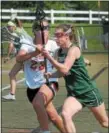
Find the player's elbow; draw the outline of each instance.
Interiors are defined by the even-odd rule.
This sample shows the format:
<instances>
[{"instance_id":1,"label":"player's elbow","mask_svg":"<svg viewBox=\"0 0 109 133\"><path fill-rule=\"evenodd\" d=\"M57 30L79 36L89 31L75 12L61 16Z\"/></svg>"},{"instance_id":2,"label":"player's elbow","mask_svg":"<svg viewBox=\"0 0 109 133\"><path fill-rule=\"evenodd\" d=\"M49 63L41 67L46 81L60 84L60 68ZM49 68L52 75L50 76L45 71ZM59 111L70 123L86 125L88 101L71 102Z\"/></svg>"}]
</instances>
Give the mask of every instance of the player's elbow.
<instances>
[{"instance_id":1,"label":"player's elbow","mask_svg":"<svg viewBox=\"0 0 109 133\"><path fill-rule=\"evenodd\" d=\"M63 69L62 68L61 73L64 75L68 75L69 71L69 69L67 67Z\"/></svg>"}]
</instances>

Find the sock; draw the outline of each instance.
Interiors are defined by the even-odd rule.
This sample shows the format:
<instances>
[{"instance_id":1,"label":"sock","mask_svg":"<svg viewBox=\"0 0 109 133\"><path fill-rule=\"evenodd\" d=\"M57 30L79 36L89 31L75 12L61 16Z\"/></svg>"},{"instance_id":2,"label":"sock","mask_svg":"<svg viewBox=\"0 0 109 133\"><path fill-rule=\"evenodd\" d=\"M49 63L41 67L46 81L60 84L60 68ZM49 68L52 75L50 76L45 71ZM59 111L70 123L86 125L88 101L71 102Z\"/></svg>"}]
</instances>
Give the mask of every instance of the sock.
<instances>
[{"instance_id":1,"label":"sock","mask_svg":"<svg viewBox=\"0 0 109 133\"><path fill-rule=\"evenodd\" d=\"M10 93L11 95L15 95L16 94Z\"/></svg>"}]
</instances>

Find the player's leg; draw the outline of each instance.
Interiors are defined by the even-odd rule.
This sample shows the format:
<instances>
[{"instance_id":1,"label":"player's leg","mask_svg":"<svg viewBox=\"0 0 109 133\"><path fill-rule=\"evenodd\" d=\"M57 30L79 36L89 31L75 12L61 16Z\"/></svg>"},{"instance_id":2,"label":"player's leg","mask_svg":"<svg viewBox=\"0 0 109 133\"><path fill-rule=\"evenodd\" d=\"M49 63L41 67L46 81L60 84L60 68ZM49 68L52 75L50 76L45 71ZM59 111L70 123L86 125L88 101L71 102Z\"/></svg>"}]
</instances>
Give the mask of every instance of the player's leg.
<instances>
[{"instance_id":1,"label":"player's leg","mask_svg":"<svg viewBox=\"0 0 109 133\"><path fill-rule=\"evenodd\" d=\"M89 92L85 95L84 95L86 98L86 106L88 106L91 111L92 111L96 118L103 127L108 127L108 118L106 112L104 103L101 95L98 89L96 87L91 91Z\"/></svg>"},{"instance_id":2,"label":"player's leg","mask_svg":"<svg viewBox=\"0 0 109 133\"><path fill-rule=\"evenodd\" d=\"M104 103L102 103L102 104L96 107L90 107L91 112L92 111L96 118L102 126L108 128L109 126L108 120L109 120L107 115L106 112Z\"/></svg>"},{"instance_id":3,"label":"player's leg","mask_svg":"<svg viewBox=\"0 0 109 133\"><path fill-rule=\"evenodd\" d=\"M76 133L76 129L74 124L72 120L72 117L78 112L82 109L82 106L80 102L76 100L78 99L75 98L70 96L70 97L67 98L64 103L62 111L62 115L63 117L64 123L67 133Z\"/></svg>"},{"instance_id":4,"label":"player's leg","mask_svg":"<svg viewBox=\"0 0 109 133\"><path fill-rule=\"evenodd\" d=\"M11 41L8 46L8 52L7 56L4 60L4 64L5 63L10 60L10 55L12 52L14 48L14 45Z\"/></svg>"},{"instance_id":5,"label":"player's leg","mask_svg":"<svg viewBox=\"0 0 109 133\"><path fill-rule=\"evenodd\" d=\"M47 104L46 109L48 115L53 124L58 128L61 133L66 133L64 126L63 121L60 115L59 115L52 102L49 102L49 104Z\"/></svg>"},{"instance_id":6,"label":"player's leg","mask_svg":"<svg viewBox=\"0 0 109 133\"><path fill-rule=\"evenodd\" d=\"M16 76L18 72L22 69L22 63L20 63L16 62L16 63L11 70L9 74L10 82L11 87L10 92L11 94L15 94L16 88Z\"/></svg>"},{"instance_id":7,"label":"player's leg","mask_svg":"<svg viewBox=\"0 0 109 133\"><path fill-rule=\"evenodd\" d=\"M53 97L53 93L52 92L47 85L42 85L42 86L39 90L37 94L35 96L32 102L33 107L37 115L38 120L40 124L40 126L42 131L49 131L48 117L45 106L47 104L51 101Z\"/></svg>"},{"instance_id":8,"label":"player's leg","mask_svg":"<svg viewBox=\"0 0 109 133\"><path fill-rule=\"evenodd\" d=\"M16 76L18 72L22 69L22 64L20 63L16 63L11 70L9 74L10 82L10 93L8 95L4 96L2 96L3 99L10 100L15 100L16 84Z\"/></svg>"}]
</instances>

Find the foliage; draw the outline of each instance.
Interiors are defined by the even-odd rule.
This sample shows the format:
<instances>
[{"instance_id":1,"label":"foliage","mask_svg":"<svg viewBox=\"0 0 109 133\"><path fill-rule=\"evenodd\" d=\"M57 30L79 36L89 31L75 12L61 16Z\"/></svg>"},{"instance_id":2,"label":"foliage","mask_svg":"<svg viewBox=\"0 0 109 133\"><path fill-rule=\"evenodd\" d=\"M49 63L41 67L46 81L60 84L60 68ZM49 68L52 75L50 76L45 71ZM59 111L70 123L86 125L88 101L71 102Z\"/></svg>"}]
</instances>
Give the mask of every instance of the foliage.
<instances>
[{"instance_id":1,"label":"foliage","mask_svg":"<svg viewBox=\"0 0 109 133\"><path fill-rule=\"evenodd\" d=\"M26 9L35 10L38 4L43 8L47 10L53 9L58 10L84 10L82 9L87 10L99 10L99 7L100 9L101 10L108 11L108 7L109 3L108 1L100 1L100 7L98 5L98 1L100 0L96 1L85 1L87 0L81 1L18 1L12 0L14 1L1 1L1 7L4 8L11 8L22 9Z\"/></svg>"}]
</instances>

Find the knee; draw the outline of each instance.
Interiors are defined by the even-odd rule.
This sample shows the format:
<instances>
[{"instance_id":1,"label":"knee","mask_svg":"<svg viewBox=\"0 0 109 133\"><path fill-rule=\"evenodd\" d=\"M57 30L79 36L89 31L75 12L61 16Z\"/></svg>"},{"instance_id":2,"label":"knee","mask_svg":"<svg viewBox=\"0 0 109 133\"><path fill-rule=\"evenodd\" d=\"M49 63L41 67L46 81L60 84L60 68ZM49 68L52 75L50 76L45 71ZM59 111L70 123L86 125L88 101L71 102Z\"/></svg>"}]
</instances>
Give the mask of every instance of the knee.
<instances>
[{"instance_id":1,"label":"knee","mask_svg":"<svg viewBox=\"0 0 109 133\"><path fill-rule=\"evenodd\" d=\"M62 112L62 116L65 121L68 121L72 119L72 118L69 114L68 112L63 110Z\"/></svg>"},{"instance_id":2,"label":"knee","mask_svg":"<svg viewBox=\"0 0 109 133\"><path fill-rule=\"evenodd\" d=\"M10 78L14 78L16 76L11 72L10 71L9 76Z\"/></svg>"},{"instance_id":3,"label":"knee","mask_svg":"<svg viewBox=\"0 0 109 133\"><path fill-rule=\"evenodd\" d=\"M64 108L62 112L62 117L66 120L71 120L74 115L81 110L81 107L77 107L79 108L74 109L76 108L72 109L72 111L68 110L64 110Z\"/></svg>"}]
</instances>

